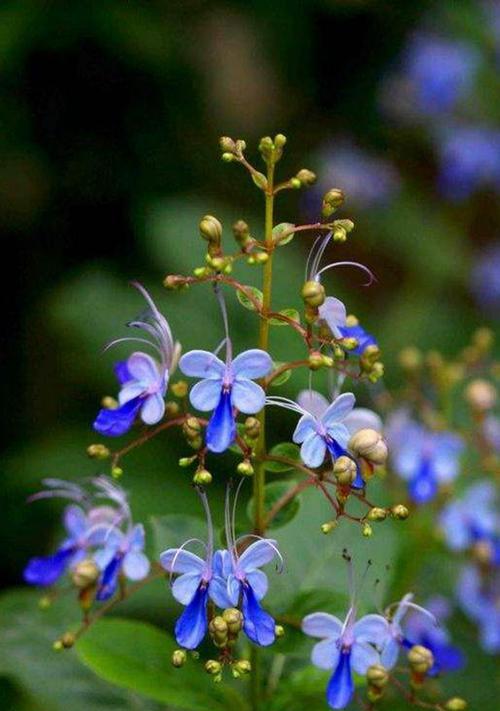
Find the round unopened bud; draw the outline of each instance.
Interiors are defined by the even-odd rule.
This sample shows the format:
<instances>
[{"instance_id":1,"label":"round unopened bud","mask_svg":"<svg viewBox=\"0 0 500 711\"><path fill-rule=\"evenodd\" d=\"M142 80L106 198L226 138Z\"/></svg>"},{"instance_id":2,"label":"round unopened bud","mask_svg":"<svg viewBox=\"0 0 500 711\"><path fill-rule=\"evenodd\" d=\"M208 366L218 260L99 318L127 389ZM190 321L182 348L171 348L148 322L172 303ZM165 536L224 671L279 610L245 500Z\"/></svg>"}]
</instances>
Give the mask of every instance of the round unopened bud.
<instances>
[{"instance_id":1,"label":"round unopened bud","mask_svg":"<svg viewBox=\"0 0 500 711\"><path fill-rule=\"evenodd\" d=\"M408 651L408 660L410 665L414 671L420 674L424 674L431 669L434 664L434 658L432 652L427 648L421 645L415 645Z\"/></svg>"},{"instance_id":2,"label":"round unopened bud","mask_svg":"<svg viewBox=\"0 0 500 711\"><path fill-rule=\"evenodd\" d=\"M209 631L210 635L216 644L220 644L222 645L226 644L229 630L228 625L223 616L215 616L210 622L209 627Z\"/></svg>"},{"instance_id":3,"label":"round unopened bud","mask_svg":"<svg viewBox=\"0 0 500 711\"><path fill-rule=\"evenodd\" d=\"M263 173L256 171L251 173L252 179L255 185L262 190L266 190L268 185L268 182L266 177Z\"/></svg>"},{"instance_id":4,"label":"round unopened bud","mask_svg":"<svg viewBox=\"0 0 500 711\"><path fill-rule=\"evenodd\" d=\"M368 523L364 523L362 529L362 535L367 538L372 536L373 532L373 530L370 524Z\"/></svg>"},{"instance_id":5,"label":"round unopened bud","mask_svg":"<svg viewBox=\"0 0 500 711\"><path fill-rule=\"evenodd\" d=\"M111 410L117 409L119 405L118 401L113 397L111 396L104 396L101 400L101 404L103 408Z\"/></svg>"},{"instance_id":6,"label":"round unopened bud","mask_svg":"<svg viewBox=\"0 0 500 711\"><path fill-rule=\"evenodd\" d=\"M179 459L178 463L180 467L185 468L189 466L197 459L196 454L195 456L189 457L183 457Z\"/></svg>"},{"instance_id":7,"label":"round unopened bud","mask_svg":"<svg viewBox=\"0 0 500 711\"><path fill-rule=\"evenodd\" d=\"M321 283L317 281L311 280L304 283L301 292L302 298L307 305L315 307L321 306L325 300L325 290Z\"/></svg>"},{"instance_id":8,"label":"round unopened bud","mask_svg":"<svg viewBox=\"0 0 500 711\"><path fill-rule=\"evenodd\" d=\"M467 385L465 392L465 398L471 407L473 409L479 412L485 412L493 408L497 399L497 392L495 386L489 381L482 379L475 379Z\"/></svg>"},{"instance_id":9,"label":"round unopened bud","mask_svg":"<svg viewBox=\"0 0 500 711\"><path fill-rule=\"evenodd\" d=\"M74 646L76 639L76 638L74 634L70 632L65 632L60 639L61 645L62 643L63 648L68 649Z\"/></svg>"},{"instance_id":10,"label":"round unopened bud","mask_svg":"<svg viewBox=\"0 0 500 711\"><path fill-rule=\"evenodd\" d=\"M226 136L224 136L219 139L219 143L220 147L223 152L234 153L236 150L236 145L234 140Z\"/></svg>"},{"instance_id":11,"label":"round unopened bud","mask_svg":"<svg viewBox=\"0 0 500 711\"><path fill-rule=\"evenodd\" d=\"M234 154L229 152L226 152L222 154L221 158L223 162L227 162L227 163L231 162L235 160L235 158Z\"/></svg>"},{"instance_id":12,"label":"round unopened bud","mask_svg":"<svg viewBox=\"0 0 500 711\"><path fill-rule=\"evenodd\" d=\"M343 191L337 188L333 188L326 193L323 198L322 208L322 212L323 216L327 217L331 215L335 210L343 204L345 197Z\"/></svg>"},{"instance_id":13,"label":"round unopened bud","mask_svg":"<svg viewBox=\"0 0 500 711\"><path fill-rule=\"evenodd\" d=\"M80 589L84 589L94 584L97 580L99 578L100 572L98 567L94 561L90 559L85 559L76 565L71 572L71 578L74 585Z\"/></svg>"},{"instance_id":14,"label":"round unopened bud","mask_svg":"<svg viewBox=\"0 0 500 711\"><path fill-rule=\"evenodd\" d=\"M384 688L387 684L389 680L389 674L387 670L383 665L379 664L374 664L367 669L366 678L369 684L379 689Z\"/></svg>"},{"instance_id":15,"label":"round unopened bud","mask_svg":"<svg viewBox=\"0 0 500 711\"><path fill-rule=\"evenodd\" d=\"M391 514L395 519L400 520L404 520L408 518L409 514L409 510L405 505L401 504L396 504L391 509Z\"/></svg>"},{"instance_id":16,"label":"round unopened bud","mask_svg":"<svg viewBox=\"0 0 500 711\"><path fill-rule=\"evenodd\" d=\"M321 524L320 528L323 534L328 534L334 530L338 525L338 523L336 520L332 520Z\"/></svg>"},{"instance_id":17,"label":"round unopened bud","mask_svg":"<svg viewBox=\"0 0 500 711\"><path fill-rule=\"evenodd\" d=\"M212 268L217 271L222 271L226 263L226 261L223 257L219 256L212 257L209 253L207 256L207 261Z\"/></svg>"},{"instance_id":18,"label":"round unopened bud","mask_svg":"<svg viewBox=\"0 0 500 711\"><path fill-rule=\"evenodd\" d=\"M87 447L87 454L90 458L94 458L100 460L104 460L110 456L110 451L105 445L101 444L92 444Z\"/></svg>"},{"instance_id":19,"label":"round unopened bud","mask_svg":"<svg viewBox=\"0 0 500 711\"><path fill-rule=\"evenodd\" d=\"M54 651L60 651L64 648L61 640L57 640L53 643L52 647Z\"/></svg>"},{"instance_id":20,"label":"round unopened bud","mask_svg":"<svg viewBox=\"0 0 500 711\"><path fill-rule=\"evenodd\" d=\"M369 370L378 359L380 358L381 354L380 348L374 344L369 344L364 350L362 354L361 360L361 364L365 370Z\"/></svg>"},{"instance_id":21,"label":"round unopened bud","mask_svg":"<svg viewBox=\"0 0 500 711\"><path fill-rule=\"evenodd\" d=\"M368 519L371 521L383 521L387 517L387 513L385 509L378 507L373 507L368 514Z\"/></svg>"},{"instance_id":22,"label":"round unopened bud","mask_svg":"<svg viewBox=\"0 0 500 711\"><path fill-rule=\"evenodd\" d=\"M211 484L213 478L211 473L207 470L203 468L199 468L196 472L193 477L193 482L198 485L205 486Z\"/></svg>"},{"instance_id":23,"label":"round unopened bud","mask_svg":"<svg viewBox=\"0 0 500 711\"><path fill-rule=\"evenodd\" d=\"M187 660L187 655L185 651L181 649L176 649L172 654L171 661L172 665L177 668L183 667Z\"/></svg>"},{"instance_id":24,"label":"round unopened bud","mask_svg":"<svg viewBox=\"0 0 500 711\"><path fill-rule=\"evenodd\" d=\"M374 429L364 428L355 433L348 442L348 447L351 451L372 463L380 466L386 462L388 454L387 446L381 434Z\"/></svg>"},{"instance_id":25,"label":"round unopened bud","mask_svg":"<svg viewBox=\"0 0 500 711\"><path fill-rule=\"evenodd\" d=\"M111 476L115 479L119 479L122 475L123 477L123 468L122 468L118 466L114 466L111 470Z\"/></svg>"},{"instance_id":26,"label":"round unopened bud","mask_svg":"<svg viewBox=\"0 0 500 711\"><path fill-rule=\"evenodd\" d=\"M286 145L287 139L285 135L281 134L277 134L274 139L274 144L276 148L281 149Z\"/></svg>"},{"instance_id":27,"label":"round unopened bud","mask_svg":"<svg viewBox=\"0 0 500 711\"><path fill-rule=\"evenodd\" d=\"M322 354L323 365L326 367L333 367L333 366L335 362L333 358L329 356Z\"/></svg>"},{"instance_id":28,"label":"round unopened bud","mask_svg":"<svg viewBox=\"0 0 500 711\"><path fill-rule=\"evenodd\" d=\"M289 184L291 188L295 189L299 189L302 187L302 183L301 182L297 177L294 177L290 179Z\"/></svg>"},{"instance_id":29,"label":"round unopened bud","mask_svg":"<svg viewBox=\"0 0 500 711\"><path fill-rule=\"evenodd\" d=\"M230 634L234 635L238 634L241 630L243 625L243 616L240 610L236 608L227 608L222 612L222 617L227 626L227 628Z\"/></svg>"},{"instance_id":30,"label":"round unopened bud","mask_svg":"<svg viewBox=\"0 0 500 711\"><path fill-rule=\"evenodd\" d=\"M242 139L237 139L235 143L236 151L238 153L242 153L246 148L246 142Z\"/></svg>"},{"instance_id":31,"label":"round unopened bud","mask_svg":"<svg viewBox=\"0 0 500 711\"><path fill-rule=\"evenodd\" d=\"M357 471L357 467L352 458L345 456L340 456L335 461L333 469L333 472L338 482L343 486L348 486L354 481Z\"/></svg>"},{"instance_id":32,"label":"round unopened bud","mask_svg":"<svg viewBox=\"0 0 500 711\"><path fill-rule=\"evenodd\" d=\"M205 664L205 669L207 673L214 676L220 674L222 670L222 666L220 662L219 661L210 659Z\"/></svg>"},{"instance_id":33,"label":"round unopened bud","mask_svg":"<svg viewBox=\"0 0 500 711\"><path fill-rule=\"evenodd\" d=\"M308 186L313 185L316 181L317 177L315 173L307 169L302 169L298 171L295 177L299 181L301 185Z\"/></svg>"},{"instance_id":34,"label":"round unopened bud","mask_svg":"<svg viewBox=\"0 0 500 711\"><path fill-rule=\"evenodd\" d=\"M259 251L261 252L257 252L253 255L254 257L255 263L258 264L262 265L268 262L269 258L269 254L267 252Z\"/></svg>"},{"instance_id":35,"label":"round unopened bud","mask_svg":"<svg viewBox=\"0 0 500 711\"><path fill-rule=\"evenodd\" d=\"M308 359L309 368L314 371L316 371L323 367L324 363L322 354L318 352L311 352Z\"/></svg>"},{"instance_id":36,"label":"round unopened bud","mask_svg":"<svg viewBox=\"0 0 500 711\"><path fill-rule=\"evenodd\" d=\"M232 667L233 674L237 677L241 675L245 675L251 672L251 664L249 660L240 660L233 662Z\"/></svg>"},{"instance_id":37,"label":"round unopened bud","mask_svg":"<svg viewBox=\"0 0 500 711\"><path fill-rule=\"evenodd\" d=\"M237 467L237 471L240 475L245 476L252 476L254 472L254 469L252 465L249 460L245 460L241 462L240 462Z\"/></svg>"},{"instance_id":38,"label":"round unopened bud","mask_svg":"<svg viewBox=\"0 0 500 711\"><path fill-rule=\"evenodd\" d=\"M249 231L249 227L247 223L243 220L239 220L233 224L232 229L235 240L242 246L245 246L251 239Z\"/></svg>"},{"instance_id":39,"label":"round unopened bud","mask_svg":"<svg viewBox=\"0 0 500 711\"><path fill-rule=\"evenodd\" d=\"M179 398L182 398L186 396L188 391L188 383L183 380L179 380L171 385L171 390L174 395Z\"/></svg>"},{"instance_id":40,"label":"round unopened bud","mask_svg":"<svg viewBox=\"0 0 500 711\"><path fill-rule=\"evenodd\" d=\"M468 706L467 702L463 699L459 697L454 697L445 702L444 708L448 711L465 711Z\"/></svg>"},{"instance_id":41,"label":"round unopened bud","mask_svg":"<svg viewBox=\"0 0 500 711\"><path fill-rule=\"evenodd\" d=\"M180 412L180 408L178 403L173 401L167 401L165 404L165 416L168 418L172 418L176 417L179 413Z\"/></svg>"},{"instance_id":42,"label":"round unopened bud","mask_svg":"<svg viewBox=\"0 0 500 711\"><path fill-rule=\"evenodd\" d=\"M194 417L190 417L183 423L183 432L187 439L189 440L197 438L200 434L201 430L201 425L198 419Z\"/></svg>"},{"instance_id":43,"label":"round unopened bud","mask_svg":"<svg viewBox=\"0 0 500 711\"><path fill-rule=\"evenodd\" d=\"M245 419L244 428L244 432L246 437L252 440L257 439L260 434L261 426L260 422L257 418L253 417L249 417Z\"/></svg>"},{"instance_id":44,"label":"round unopened bud","mask_svg":"<svg viewBox=\"0 0 500 711\"><path fill-rule=\"evenodd\" d=\"M285 634L285 630L283 626L281 625L276 625L275 628L275 635L277 639L282 638Z\"/></svg>"},{"instance_id":45,"label":"round unopened bud","mask_svg":"<svg viewBox=\"0 0 500 711\"><path fill-rule=\"evenodd\" d=\"M357 347L359 343L357 339L353 337L344 337L346 338L342 338L341 344L344 349L348 350L353 350Z\"/></svg>"},{"instance_id":46,"label":"round unopened bud","mask_svg":"<svg viewBox=\"0 0 500 711\"><path fill-rule=\"evenodd\" d=\"M260 139L258 148L260 152L264 158L268 158L271 156L274 146L271 136L266 136Z\"/></svg>"},{"instance_id":47,"label":"round unopened bud","mask_svg":"<svg viewBox=\"0 0 500 711\"><path fill-rule=\"evenodd\" d=\"M347 232L343 227L337 226L333 231L332 235L335 242L342 243L346 241L347 239Z\"/></svg>"},{"instance_id":48,"label":"round unopened bud","mask_svg":"<svg viewBox=\"0 0 500 711\"><path fill-rule=\"evenodd\" d=\"M220 244L222 233L222 225L218 219L211 215L205 215L199 223L199 230L202 238L213 244Z\"/></svg>"}]
</instances>

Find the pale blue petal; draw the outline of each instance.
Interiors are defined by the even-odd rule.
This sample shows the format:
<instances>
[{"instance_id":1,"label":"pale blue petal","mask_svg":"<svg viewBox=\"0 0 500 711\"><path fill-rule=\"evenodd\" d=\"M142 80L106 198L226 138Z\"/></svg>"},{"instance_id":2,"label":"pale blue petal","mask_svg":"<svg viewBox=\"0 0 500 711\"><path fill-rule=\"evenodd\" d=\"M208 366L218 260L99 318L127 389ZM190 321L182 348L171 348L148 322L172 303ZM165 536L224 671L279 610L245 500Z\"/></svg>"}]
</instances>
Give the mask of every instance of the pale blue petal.
<instances>
[{"instance_id":1,"label":"pale blue petal","mask_svg":"<svg viewBox=\"0 0 500 711\"><path fill-rule=\"evenodd\" d=\"M227 578L232 571L232 566L231 557L229 551L224 549L220 549L215 551L212 562L212 567L215 575L223 578Z\"/></svg>"},{"instance_id":2,"label":"pale blue petal","mask_svg":"<svg viewBox=\"0 0 500 711\"><path fill-rule=\"evenodd\" d=\"M293 442L299 444L303 442L307 436L314 432L315 433L317 431L318 423L316 419L311 415L303 415L298 422L292 437Z\"/></svg>"},{"instance_id":3,"label":"pale blue petal","mask_svg":"<svg viewBox=\"0 0 500 711\"><path fill-rule=\"evenodd\" d=\"M344 418L343 422L349 431L351 436L361 429L372 429L381 433L383 430L383 424L379 415L367 408L355 408Z\"/></svg>"},{"instance_id":4,"label":"pale blue petal","mask_svg":"<svg viewBox=\"0 0 500 711\"><path fill-rule=\"evenodd\" d=\"M230 574L227 579L227 594L230 600L232 605L235 606L238 604L241 587L241 582L237 579L235 575Z\"/></svg>"},{"instance_id":5,"label":"pale blue petal","mask_svg":"<svg viewBox=\"0 0 500 711\"><path fill-rule=\"evenodd\" d=\"M165 404L162 393L158 392L147 397L140 411L140 416L143 422L148 425L152 425L158 423L163 417L165 410Z\"/></svg>"},{"instance_id":6,"label":"pale blue petal","mask_svg":"<svg viewBox=\"0 0 500 711\"><path fill-rule=\"evenodd\" d=\"M328 638L314 645L311 655L311 662L317 667L324 670L329 670L335 668L337 665L339 660L340 652L336 639Z\"/></svg>"},{"instance_id":7,"label":"pale blue petal","mask_svg":"<svg viewBox=\"0 0 500 711\"><path fill-rule=\"evenodd\" d=\"M185 375L200 378L222 378L225 371L225 364L216 356L210 352L202 350L192 350L182 356L179 362L179 368Z\"/></svg>"},{"instance_id":8,"label":"pale blue petal","mask_svg":"<svg viewBox=\"0 0 500 711\"><path fill-rule=\"evenodd\" d=\"M214 410L218 403L221 395L222 383L221 379L217 378L218 379L208 379L202 380L195 384L191 390L189 397L192 404L195 408L203 412Z\"/></svg>"},{"instance_id":9,"label":"pale blue petal","mask_svg":"<svg viewBox=\"0 0 500 711\"><path fill-rule=\"evenodd\" d=\"M198 573L185 573L177 578L172 585L172 593L174 598L180 603L184 605L188 605L191 602L197 591L201 581L201 575Z\"/></svg>"},{"instance_id":10,"label":"pale blue petal","mask_svg":"<svg viewBox=\"0 0 500 711\"><path fill-rule=\"evenodd\" d=\"M245 414L254 414L258 412L264 407L265 401L265 393L261 386L251 380L242 378L237 378L234 382L232 388L232 404Z\"/></svg>"},{"instance_id":11,"label":"pale blue petal","mask_svg":"<svg viewBox=\"0 0 500 711\"><path fill-rule=\"evenodd\" d=\"M369 667L380 662L380 655L374 648L367 643L356 641L353 645L351 651L351 664L354 671L361 675L365 675Z\"/></svg>"},{"instance_id":12,"label":"pale blue petal","mask_svg":"<svg viewBox=\"0 0 500 711\"><path fill-rule=\"evenodd\" d=\"M333 423L327 427L327 432L331 438L335 440L339 446L345 449L347 446L350 436L349 432L346 426L342 423Z\"/></svg>"},{"instance_id":13,"label":"pale blue petal","mask_svg":"<svg viewBox=\"0 0 500 711\"><path fill-rule=\"evenodd\" d=\"M123 571L127 578L131 580L141 580L148 575L150 568L150 562L144 553L137 551L130 551L124 556L123 563Z\"/></svg>"},{"instance_id":14,"label":"pale blue petal","mask_svg":"<svg viewBox=\"0 0 500 711\"><path fill-rule=\"evenodd\" d=\"M459 471L459 459L464 447L462 440L457 436L450 434L436 434L436 446L432 460L434 473L438 481L443 484L448 483L456 477Z\"/></svg>"},{"instance_id":15,"label":"pale blue petal","mask_svg":"<svg viewBox=\"0 0 500 711\"><path fill-rule=\"evenodd\" d=\"M251 586L254 592L256 599L260 601L266 594L268 589L268 580L266 574L262 571L256 569L250 571L246 573L246 578L248 582Z\"/></svg>"},{"instance_id":16,"label":"pale blue petal","mask_svg":"<svg viewBox=\"0 0 500 711\"><path fill-rule=\"evenodd\" d=\"M254 542L241 554L237 563L238 570L245 572L258 568L270 562L277 554L276 550L277 542L272 539L262 539Z\"/></svg>"},{"instance_id":17,"label":"pale blue petal","mask_svg":"<svg viewBox=\"0 0 500 711\"><path fill-rule=\"evenodd\" d=\"M346 325L346 309L344 304L338 299L334 297L326 297L325 301L319 308L319 315L327 324L335 338L340 338L342 335L338 328Z\"/></svg>"},{"instance_id":18,"label":"pale blue petal","mask_svg":"<svg viewBox=\"0 0 500 711\"><path fill-rule=\"evenodd\" d=\"M68 505L64 511L64 525L68 533L72 539L77 540L81 538L86 532L88 526L87 517L82 508L76 505Z\"/></svg>"},{"instance_id":19,"label":"pale blue petal","mask_svg":"<svg viewBox=\"0 0 500 711\"><path fill-rule=\"evenodd\" d=\"M392 669L397 662L401 648L399 642L391 637L385 645L382 652L380 656L380 661L383 666L387 669Z\"/></svg>"},{"instance_id":20,"label":"pale blue petal","mask_svg":"<svg viewBox=\"0 0 500 711\"><path fill-rule=\"evenodd\" d=\"M202 574L206 566L205 561L198 556L186 550L176 548L167 550L160 555L160 562L163 568L169 572L178 573L193 573Z\"/></svg>"},{"instance_id":21,"label":"pale blue petal","mask_svg":"<svg viewBox=\"0 0 500 711\"><path fill-rule=\"evenodd\" d=\"M161 376L159 370L157 362L148 354L140 352L135 352L127 359L127 368L133 379L148 385L156 383L161 380Z\"/></svg>"},{"instance_id":22,"label":"pale blue petal","mask_svg":"<svg viewBox=\"0 0 500 711\"><path fill-rule=\"evenodd\" d=\"M136 381L132 381L123 387L118 394L118 400L121 406L122 405L142 395L147 387L144 383Z\"/></svg>"},{"instance_id":23,"label":"pale blue petal","mask_svg":"<svg viewBox=\"0 0 500 711\"><path fill-rule=\"evenodd\" d=\"M385 618L377 614L367 614L355 623L353 630L354 639L361 641L381 645L386 641L390 631L389 624Z\"/></svg>"},{"instance_id":24,"label":"pale blue petal","mask_svg":"<svg viewBox=\"0 0 500 711\"><path fill-rule=\"evenodd\" d=\"M145 544L145 532L143 524L136 524L133 528L132 532L129 539L129 545L131 550L136 551L143 551Z\"/></svg>"},{"instance_id":25,"label":"pale blue petal","mask_svg":"<svg viewBox=\"0 0 500 711\"><path fill-rule=\"evenodd\" d=\"M94 561L99 569L102 571L104 571L114 557L116 553L116 548L110 546L99 550L94 553L93 556Z\"/></svg>"},{"instance_id":26,"label":"pale blue petal","mask_svg":"<svg viewBox=\"0 0 500 711\"><path fill-rule=\"evenodd\" d=\"M243 378L249 378L251 379L263 377L271 371L273 366L272 360L268 353L259 349L250 349L238 355L232 362L232 372L236 379Z\"/></svg>"},{"instance_id":27,"label":"pale blue petal","mask_svg":"<svg viewBox=\"0 0 500 711\"><path fill-rule=\"evenodd\" d=\"M355 396L351 393L343 393L334 400L324 413L321 419L322 423L326 426L328 426L332 423L342 421L353 409L355 402Z\"/></svg>"},{"instance_id":28,"label":"pale blue petal","mask_svg":"<svg viewBox=\"0 0 500 711\"><path fill-rule=\"evenodd\" d=\"M229 598L227 590L227 582L225 578L214 575L209 584L209 595L215 604L222 609L232 607L235 603Z\"/></svg>"},{"instance_id":29,"label":"pale blue petal","mask_svg":"<svg viewBox=\"0 0 500 711\"><path fill-rule=\"evenodd\" d=\"M300 452L301 458L305 465L312 468L319 467L324 461L326 450L326 444L323 438L314 432L307 436L302 444Z\"/></svg>"},{"instance_id":30,"label":"pale blue petal","mask_svg":"<svg viewBox=\"0 0 500 711\"><path fill-rule=\"evenodd\" d=\"M339 639L343 626L343 624L341 620L335 616L328 613L320 612L316 612L310 614L303 618L302 623L302 631L306 634L314 637Z\"/></svg>"},{"instance_id":31,"label":"pale blue petal","mask_svg":"<svg viewBox=\"0 0 500 711\"><path fill-rule=\"evenodd\" d=\"M329 402L323 395L316 391L307 389L300 391L297 397L297 404L303 409L310 413L314 417L319 419L327 409Z\"/></svg>"}]
</instances>

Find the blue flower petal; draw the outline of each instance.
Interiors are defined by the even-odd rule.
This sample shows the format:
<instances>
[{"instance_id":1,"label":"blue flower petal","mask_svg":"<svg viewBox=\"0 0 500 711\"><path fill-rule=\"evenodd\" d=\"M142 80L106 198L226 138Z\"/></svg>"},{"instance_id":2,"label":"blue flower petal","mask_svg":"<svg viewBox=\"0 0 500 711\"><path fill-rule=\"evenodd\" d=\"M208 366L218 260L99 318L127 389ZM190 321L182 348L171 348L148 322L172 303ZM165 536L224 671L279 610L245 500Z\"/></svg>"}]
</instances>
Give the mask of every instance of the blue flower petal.
<instances>
[{"instance_id":1,"label":"blue flower petal","mask_svg":"<svg viewBox=\"0 0 500 711\"><path fill-rule=\"evenodd\" d=\"M239 354L232 362L232 372L236 378L252 379L262 377L266 375L272 370L273 364L272 360L268 353L259 349L250 349Z\"/></svg>"},{"instance_id":2,"label":"blue flower petal","mask_svg":"<svg viewBox=\"0 0 500 711\"><path fill-rule=\"evenodd\" d=\"M357 347L350 352L361 356L369 345L378 345L376 339L370 334L366 332L362 326L357 325L355 326L342 326L338 329L343 337L355 338L358 342Z\"/></svg>"},{"instance_id":3,"label":"blue flower petal","mask_svg":"<svg viewBox=\"0 0 500 711\"><path fill-rule=\"evenodd\" d=\"M224 452L232 443L236 436L236 425L232 405L230 392L222 391L219 402L206 428L206 443L209 450L216 453Z\"/></svg>"},{"instance_id":4,"label":"blue flower petal","mask_svg":"<svg viewBox=\"0 0 500 711\"><path fill-rule=\"evenodd\" d=\"M56 582L65 572L75 551L75 546L61 547L53 556L37 557L30 559L23 573L23 576L26 583L34 585L50 586Z\"/></svg>"},{"instance_id":5,"label":"blue flower petal","mask_svg":"<svg viewBox=\"0 0 500 711\"><path fill-rule=\"evenodd\" d=\"M420 643L432 651L434 659L434 665L428 672L430 676L435 676L443 672L447 672L456 671L462 668L465 664L465 659L462 651L453 645L442 642L437 643L424 635Z\"/></svg>"},{"instance_id":6,"label":"blue flower petal","mask_svg":"<svg viewBox=\"0 0 500 711\"><path fill-rule=\"evenodd\" d=\"M178 619L175 626L175 636L177 641L180 646L186 649L196 649L204 637L207 629L207 613L206 609L208 593L208 588L204 585L200 585L192 600Z\"/></svg>"},{"instance_id":7,"label":"blue flower petal","mask_svg":"<svg viewBox=\"0 0 500 711\"><path fill-rule=\"evenodd\" d=\"M93 425L94 429L100 434L104 436L120 436L126 433L132 426L143 401L143 397L137 397L115 409L108 409L104 408L100 410Z\"/></svg>"},{"instance_id":8,"label":"blue flower petal","mask_svg":"<svg viewBox=\"0 0 500 711\"><path fill-rule=\"evenodd\" d=\"M129 370L128 371L127 361L118 361L114 366L114 372L117 379L120 385L122 385L127 382L133 379L131 374Z\"/></svg>"},{"instance_id":9,"label":"blue flower petal","mask_svg":"<svg viewBox=\"0 0 500 711\"><path fill-rule=\"evenodd\" d=\"M111 560L103 571L96 596L97 601L106 601L114 595L118 584L118 576L120 571L123 558L123 553L117 553Z\"/></svg>"},{"instance_id":10,"label":"blue flower petal","mask_svg":"<svg viewBox=\"0 0 500 711\"><path fill-rule=\"evenodd\" d=\"M323 463L327 447L324 438L320 435L313 431L305 438L300 450L300 455L302 460L306 466L313 468L319 467Z\"/></svg>"},{"instance_id":11,"label":"blue flower petal","mask_svg":"<svg viewBox=\"0 0 500 711\"><path fill-rule=\"evenodd\" d=\"M271 615L261 608L250 585L247 583L242 585L242 611L244 619L244 630L249 639L260 646L270 646L275 640L275 622Z\"/></svg>"},{"instance_id":12,"label":"blue flower petal","mask_svg":"<svg viewBox=\"0 0 500 711\"><path fill-rule=\"evenodd\" d=\"M232 399L234 406L244 414L254 414L260 411L265 406L265 393L261 386L251 380L242 378L236 379L232 387Z\"/></svg>"},{"instance_id":13,"label":"blue flower petal","mask_svg":"<svg viewBox=\"0 0 500 711\"><path fill-rule=\"evenodd\" d=\"M425 459L421 464L417 474L409 483L408 488L410 496L415 503L420 504L424 504L430 501L436 496L438 489L438 485L433 473L431 463L430 461Z\"/></svg>"},{"instance_id":14,"label":"blue flower petal","mask_svg":"<svg viewBox=\"0 0 500 711\"><path fill-rule=\"evenodd\" d=\"M220 398L222 386L222 380L219 378L213 378L211 379L204 379L195 384L191 390L189 397L192 405L197 409L203 412L207 411L211 411L216 408Z\"/></svg>"},{"instance_id":15,"label":"blue flower petal","mask_svg":"<svg viewBox=\"0 0 500 711\"><path fill-rule=\"evenodd\" d=\"M329 706L334 709L343 709L348 705L354 693L354 684L351 671L350 662L350 652L346 652L342 651L340 655L339 661L334 673L329 682L326 695Z\"/></svg>"}]
</instances>

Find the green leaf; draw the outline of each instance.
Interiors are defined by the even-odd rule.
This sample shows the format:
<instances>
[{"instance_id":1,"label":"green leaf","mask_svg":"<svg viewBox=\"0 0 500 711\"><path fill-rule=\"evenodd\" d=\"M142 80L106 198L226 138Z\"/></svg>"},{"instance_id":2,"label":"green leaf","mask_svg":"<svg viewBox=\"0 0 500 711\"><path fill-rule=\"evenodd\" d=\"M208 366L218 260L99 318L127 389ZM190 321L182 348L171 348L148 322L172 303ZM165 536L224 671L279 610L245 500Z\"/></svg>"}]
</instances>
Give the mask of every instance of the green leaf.
<instances>
[{"instance_id":1,"label":"green leaf","mask_svg":"<svg viewBox=\"0 0 500 711\"><path fill-rule=\"evenodd\" d=\"M254 304L248 297L246 294L239 290L236 291L237 298L241 305L247 309L253 311L257 310ZM261 291L255 287L249 286L245 286L245 289L250 292L257 301L262 305L263 299L263 295Z\"/></svg>"},{"instance_id":2,"label":"green leaf","mask_svg":"<svg viewBox=\"0 0 500 711\"><path fill-rule=\"evenodd\" d=\"M78 622L80 614L75 597L59 598L48 610L41 610L38 605L39 591L16 589L3 594L0 598L0 674L16 682L35 703L35 708L45 711L112 711L159 711L160 707L155 703L142 698L133 693L116 688L98 678L80 662L74 650L53 651L52 643Z\"/></svg>"},{"instance_id":3,"label":"green leaf","mask_svg":"<svg viewBox=\"0 0 500 711\"><path fill-rule=\"evenodd\" d=\"M294 461L295 462L300 462L300 448L295 444L288 442L284 442L276 445L270 450L269 455L274 456L285 457ZM269 461L265 461L264 466L267 471L278 472L283 472L290 471L294 468L293 464L288 464L283 462Z\"/></svg>"},{"instance_id":4,"label":"green leaf","mask_svg":"<svg viewBox=\"0 0 500 711\"><path fill-rule=\"evenodd\" d=\"M291 308L287 308L279 311L279 313L288 318L296 322L296 323L300 323L300 316L299 312L295 309ZM288 326L289 324L285 321L275 317L269 318L269 324L277 326Z\"/></svg>"},{"instance_id":5,"label":"green leaf","mask_svg":"<svg viewBox=\"0 0 500 711\"><path fill-rule=\"evenodd\" d=\"M289 243L294 238L295 234L294 232L289 233L288 235L282 238L281 237L288 230L296 226L292 223L280 223L273 228L272 232L273 240L278 243L278 246L283 246Z\"/></svg>"},{"instance_id":6,"label":"green leaf","mask_svg":"<svg viewBox=\"0 0 500 711\"><path fill-rule=\"evenodd\" d=\"M195 660L189 660L184 668L174 669L170 662L171 654L177 646L173 638L148 623L117 618L109 618L98 621L77 643L77 653L81 660L102 678L123 688L138 692L161 703L171 705L180 711L223 711L228 708L243 709L245 705L243 700L235 690L224 685L216 686L203 670Z\"/></svg>"},{"instance_id":7,"label":"green leaf","mask_svg":"<svg viewBox=\"0 0 500 711\"><path fill-rule=\"evenodd\" d=\"M264 507L267 514L270 511L275 503L294 485L294 482L277 481L266 485L264 492ZM268 528L278 528L290 522L298 513L300 509L300 497L296 496L285 505L273 519ZM247 515L250 521L254 521L254 500L252 497L247 506Z\"/></svg>"},{"instance_id":8,"label":"green leaf","mask_svg":"<svg viewBox=\"0 0 500 711\"><path fill-rule=\"evenodd\" d=\"M150 517L150 523L152 532L154 557L158 558L161 553L169 548L176 548L182 545L186 541L190 539L199 539L203 541L207 538L206 524L203 519L194 516L182 514L169 514L162 516L156 516Z\"/></svg>"},{"instance_id":9,"label":"green leaf","mask_svg":"<svg viewBox=\"0 0 500 711\"><path fill-rule=\"evenodd\" d=\"M281 385L287 382L290 378L292 373L292 369L288 369L284 371L270 382L270 387L276 387ZM277 361L274 361L273 365L275 370L285 364Z\"/></svg>"}]
</instances>

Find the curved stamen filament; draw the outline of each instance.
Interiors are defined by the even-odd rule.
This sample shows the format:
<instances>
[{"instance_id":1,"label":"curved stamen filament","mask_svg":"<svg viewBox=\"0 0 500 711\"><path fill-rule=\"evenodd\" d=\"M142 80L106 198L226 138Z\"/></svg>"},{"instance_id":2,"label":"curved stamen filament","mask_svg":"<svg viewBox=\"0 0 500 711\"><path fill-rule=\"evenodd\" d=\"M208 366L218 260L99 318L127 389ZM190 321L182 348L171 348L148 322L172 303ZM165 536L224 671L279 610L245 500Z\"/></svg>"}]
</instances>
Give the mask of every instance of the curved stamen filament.
<instances>
[{"instance_id":1,"label":"curved stamen filament","mask_svg":"<svg viewBox=\"0 0 500 711\"><path fill-rule=\"evenodd\" d=\"M369 268L361 264L356 262L346 261L337 262L327 265L317 272L314 279L318 280L321 274L330 269L342 266L350 266L358 268L364 272L369 276L369 281L362 286L370 286L376 279L374 275Z\"/></svg>"}]
</instances>

